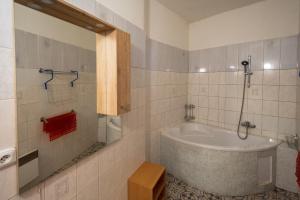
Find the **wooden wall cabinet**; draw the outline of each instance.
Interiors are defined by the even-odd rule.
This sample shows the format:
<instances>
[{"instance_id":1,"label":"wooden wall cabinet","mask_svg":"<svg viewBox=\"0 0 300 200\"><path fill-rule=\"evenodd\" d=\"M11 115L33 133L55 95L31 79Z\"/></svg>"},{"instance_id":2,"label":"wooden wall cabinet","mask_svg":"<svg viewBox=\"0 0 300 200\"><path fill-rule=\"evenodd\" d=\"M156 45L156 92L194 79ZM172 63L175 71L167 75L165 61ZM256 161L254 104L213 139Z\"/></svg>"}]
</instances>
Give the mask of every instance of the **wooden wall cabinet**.
<instances>
[{"instance_id":1,"label":"wooden wall cabinet","mask_svg":"<svg viewBox=\"0 0 300 200\"><path fill-rule=\"evenodd\" d=\"M116 29L100 34L96 35L97 63L97 113L102 114L116 116L130 111L131 107L130 100L131 94L130 90L131 86L131 76L130 78L131 70L131 64L130 60L131 56L130 49L131 49L130 36L129 34L120 30Z\"/></svg>"}]
</instances>

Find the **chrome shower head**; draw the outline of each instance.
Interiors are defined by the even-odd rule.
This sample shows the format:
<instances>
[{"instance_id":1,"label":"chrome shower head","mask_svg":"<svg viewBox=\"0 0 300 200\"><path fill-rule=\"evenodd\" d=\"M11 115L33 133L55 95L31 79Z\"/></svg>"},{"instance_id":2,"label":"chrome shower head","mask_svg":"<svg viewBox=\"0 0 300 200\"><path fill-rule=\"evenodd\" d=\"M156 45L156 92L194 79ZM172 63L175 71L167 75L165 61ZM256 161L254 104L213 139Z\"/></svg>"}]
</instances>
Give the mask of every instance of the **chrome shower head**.
<instances>
[{"instance_id":1,"label":"chrome shower head","mask_svg":"<svg viewBox=\"0 0 300 200\"><path fill-rule=\"evenodd\" d=\"M241 63L244 67L244 72L247 73L248 71L249 61L242 61Z\"/></svg>"}]
</instances>

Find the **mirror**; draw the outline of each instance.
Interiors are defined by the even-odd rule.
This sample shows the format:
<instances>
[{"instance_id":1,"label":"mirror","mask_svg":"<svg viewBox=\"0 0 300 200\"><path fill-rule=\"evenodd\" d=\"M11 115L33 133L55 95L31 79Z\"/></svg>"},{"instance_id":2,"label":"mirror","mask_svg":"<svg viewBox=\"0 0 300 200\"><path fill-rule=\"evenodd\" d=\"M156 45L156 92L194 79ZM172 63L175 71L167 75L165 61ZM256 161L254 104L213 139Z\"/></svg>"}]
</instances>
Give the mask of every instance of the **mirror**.
<instances>
[{"instance_id":1,"label":"mirror","mask_svg":"<svg viewBox=\"0 0 300 200\"><path fill-rule=\"evenodd\" d=\"M19 174L20 193L43 181L52 175L68 167L96 151L121 139L122 135L122 121L120 116L116 117L102 115L98 115L96 109L96 36L94 32L88 30L37 11L15 3L15 38L16 52L17 96L18 144Z\"/></svg>"}]
</instances>

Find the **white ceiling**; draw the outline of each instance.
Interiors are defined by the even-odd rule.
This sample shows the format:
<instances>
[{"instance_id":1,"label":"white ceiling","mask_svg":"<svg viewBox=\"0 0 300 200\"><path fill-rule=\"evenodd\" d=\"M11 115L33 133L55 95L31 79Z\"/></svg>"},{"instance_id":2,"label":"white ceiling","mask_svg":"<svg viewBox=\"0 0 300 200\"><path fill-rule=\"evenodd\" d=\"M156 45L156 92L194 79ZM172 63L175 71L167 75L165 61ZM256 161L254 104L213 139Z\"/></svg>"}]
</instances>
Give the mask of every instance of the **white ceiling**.
<instances>
[{"instance_id":1,"label":"white ceiling","mask_svg":"<svg viewBox=\"0 0 300 200\"><path fill-rule=\"evenodd\" d=\"M234 9L249 5L264 0L158 0L158 1L171 10L179 15L187 21L192 22L200 20L214 15Z\"/></svg>"}]
</instances>

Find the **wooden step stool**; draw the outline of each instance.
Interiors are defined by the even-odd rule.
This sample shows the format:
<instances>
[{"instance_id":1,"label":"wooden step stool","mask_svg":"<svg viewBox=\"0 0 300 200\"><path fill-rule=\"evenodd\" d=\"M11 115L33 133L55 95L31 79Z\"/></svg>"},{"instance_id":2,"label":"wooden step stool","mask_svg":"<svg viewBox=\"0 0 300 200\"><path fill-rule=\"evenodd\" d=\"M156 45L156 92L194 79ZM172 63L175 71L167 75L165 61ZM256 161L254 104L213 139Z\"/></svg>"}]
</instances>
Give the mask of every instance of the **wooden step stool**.
<instances>
[{"instance_id":1,"label":"wooden step stool","mask_svg":"<svg viewBox=\"0 0 300 200\"><path fill-rule=\"evenodd\" d=\"M146 162L142 164L128 180L128 200L161 200L165 199L165 167L162 166L158 164L148 163L150 162Z\"/></svg>"}]
</instances>

